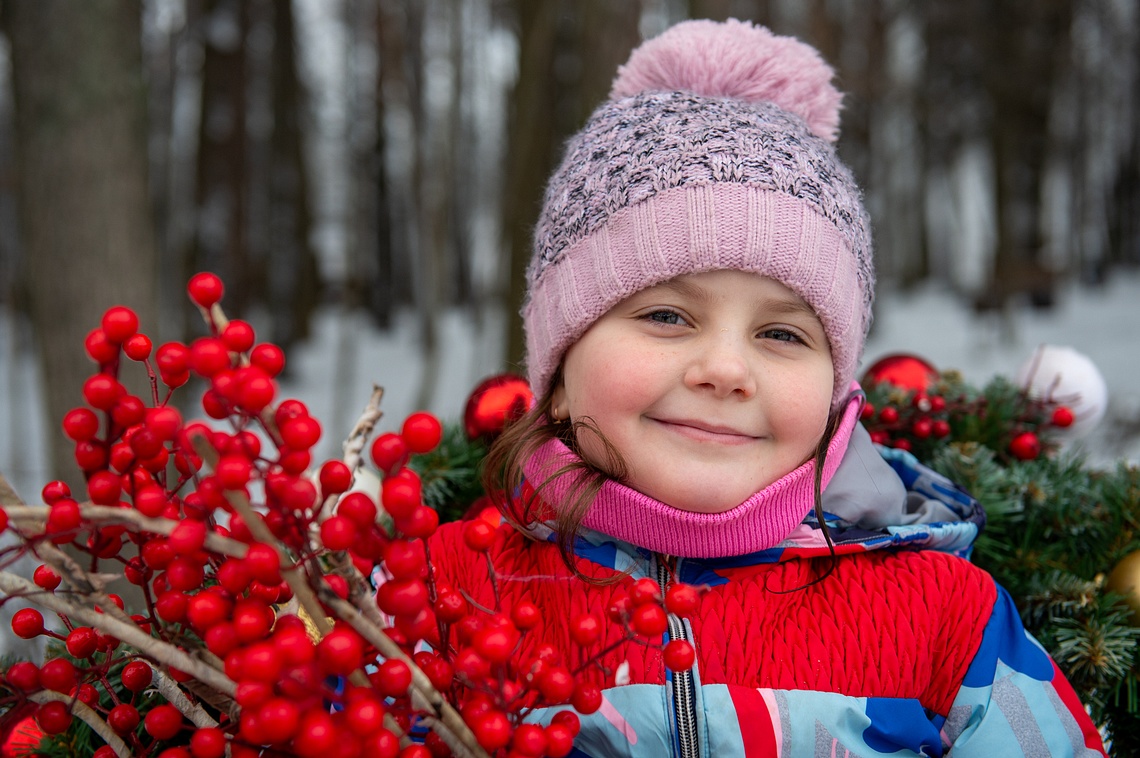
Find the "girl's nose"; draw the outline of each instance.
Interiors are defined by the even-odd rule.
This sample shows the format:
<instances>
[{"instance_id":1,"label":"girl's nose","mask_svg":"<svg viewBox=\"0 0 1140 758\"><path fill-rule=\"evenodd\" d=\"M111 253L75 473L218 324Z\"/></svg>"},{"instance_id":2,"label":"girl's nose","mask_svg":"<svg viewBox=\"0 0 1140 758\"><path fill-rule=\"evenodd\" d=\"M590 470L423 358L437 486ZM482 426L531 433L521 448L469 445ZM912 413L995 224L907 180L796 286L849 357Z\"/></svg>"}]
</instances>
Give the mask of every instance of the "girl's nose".
<instances>
[{"instance_id":1,"label":"girl's nose","mask_svg":"<svg viewBox=\"0 0 1140 758\"><path fill-rule=\"evenodd\" d=\"M685 384L692 388L713 391L717 397L727 397L735 394L745 398L752 397L757 389L755 373L746 354L747 346L742 344L738 337L723 332L711 336L703 345L694 345L695 352L685 374Z\"/></svg>"}]
</instances>

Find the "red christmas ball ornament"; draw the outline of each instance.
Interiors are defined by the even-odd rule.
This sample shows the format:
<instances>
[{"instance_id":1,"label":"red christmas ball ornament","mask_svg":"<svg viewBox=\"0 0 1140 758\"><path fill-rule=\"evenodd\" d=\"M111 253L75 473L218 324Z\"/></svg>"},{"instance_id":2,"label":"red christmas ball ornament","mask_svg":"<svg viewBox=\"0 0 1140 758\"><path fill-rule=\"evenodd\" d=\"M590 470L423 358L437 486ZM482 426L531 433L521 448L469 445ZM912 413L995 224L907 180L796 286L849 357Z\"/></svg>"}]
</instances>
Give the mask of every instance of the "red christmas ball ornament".
<instances>
[{"instance_id":1,"label":"red christmas ball ornament","mask_svg":"<svg viewBox=\"0 0 1140 758\"><path fill-rule=\"evenodd\" d=\"M527 381L522 377L512 374L501 374L483 380L469 396L464 413L464 423L467 436L471 439L482 438L489 441L499 435L508 423L518 418L533 407L534 397Z\"/></svg>"},{"instance_id":2,"label":"red christmas ball ornament","mask_svg":"<svg viewBox=\"0 0 1140 758\"><path fill-rule=\"evenodd\" d=\"M1022 461L1028 461L1036 459L1039 455L1041 451L1041 447L1039 439L1035 433L1031 432L1024 432L1014 437L1010 444L1010 451L1013 456Z\"/></svg>"},{"instance_id":3,"label":"red christmas ball ornament","mask_svg":"<svg viewBox=\"0 0 1140 758\"><path fill-rule=\"evenodd\" d=\"M865 386L878 383L887 383L906 390L925 392L939 379L938 371L928 362L917 356L899 353L885 356L873 363L864 374L861 383Z\"/></svg>"}]
</instances>

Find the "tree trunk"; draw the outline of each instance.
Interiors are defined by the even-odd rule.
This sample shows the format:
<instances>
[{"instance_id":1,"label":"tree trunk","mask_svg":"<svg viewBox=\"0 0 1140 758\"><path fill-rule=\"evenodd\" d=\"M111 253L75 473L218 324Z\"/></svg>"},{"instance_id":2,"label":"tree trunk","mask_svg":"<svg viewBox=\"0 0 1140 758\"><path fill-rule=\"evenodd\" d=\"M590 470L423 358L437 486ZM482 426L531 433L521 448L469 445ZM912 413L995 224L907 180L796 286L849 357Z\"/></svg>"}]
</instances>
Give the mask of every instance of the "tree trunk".
<instances>
[{"instance_id":1,"label":"tree trunk","mask_svg":"<svg viewBox=\"0 0 1140 758\"><path fill-rule=\"evenodd\" d=\"M66 411L82 401L80 385L94 369L83 349L85 335L98 324L105 308L120 302L136 310L144 330L153 330L157 318L155 236L148 192L144 81L142 77L139 3L122 0L88 0L79 4L62 0L23 1L3 4L5 28L11 41L12 74L16 109L16 143L18 156L20 216L37 342L44 377L51 429L55 429ZM52 433L51 470L84 493L74 462L72 446L61 433Z\"/></svg>"}]
</instances>

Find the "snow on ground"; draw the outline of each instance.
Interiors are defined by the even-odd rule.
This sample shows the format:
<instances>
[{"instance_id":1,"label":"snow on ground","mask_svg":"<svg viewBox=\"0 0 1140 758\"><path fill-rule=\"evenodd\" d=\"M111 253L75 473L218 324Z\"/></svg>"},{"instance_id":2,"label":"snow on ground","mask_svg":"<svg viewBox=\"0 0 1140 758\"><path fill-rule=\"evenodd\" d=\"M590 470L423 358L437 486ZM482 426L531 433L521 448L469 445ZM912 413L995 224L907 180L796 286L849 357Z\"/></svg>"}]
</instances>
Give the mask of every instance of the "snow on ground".
<instances>
[{"instance_id":1,"label":"snow on ground","mask_svg":"<svg viewBox=\"0 0 1140 758\"><path fill-rule=\"evenodd\" d=\"M880 292L874 329L865 351L864 367L885 354L902 352L921 356L940 369L957 369L974 384L983 384L996 373L1012 377L1041 343L1075 348L1089 357L1105 377L1109 398L1108 415L1083 443L1091 463L1107 467L1120 458L1140 465L1140 316L1140 271L1117 271L1109 284L1096 289L1072 285L1063 291L1055 308L1048 311L1015 310L1004 315L975 316L953 295L933 283L910 292ZM373 383L384 386L382 430L395 429L418 405L426 370L419 322L412 313L403 315L390 333L378 333L361 314L347 314L332 306L318 313L313 337L288 355L290 374L281 386L281 396L300 398L323 424L324 434L315 455L319 460L340 455L340 443L369 399ZM0 470L26 499L33 500L49 477L45 463L47 435L59 433L41 408L40 379L30 353L28 328L0 313ZM450 311L439 317L440 350L434 384L425 406L445 419L459 419L468 393L481 378L498 372L503 348L503 316L492 314L479 321L466 312ZM0 654L17 651L20 641L0 633ZM0 614L0 630L14 608L8 603ZM26 561L14 569L29 574L33 566Z\"/></svg>"}]
</instances>

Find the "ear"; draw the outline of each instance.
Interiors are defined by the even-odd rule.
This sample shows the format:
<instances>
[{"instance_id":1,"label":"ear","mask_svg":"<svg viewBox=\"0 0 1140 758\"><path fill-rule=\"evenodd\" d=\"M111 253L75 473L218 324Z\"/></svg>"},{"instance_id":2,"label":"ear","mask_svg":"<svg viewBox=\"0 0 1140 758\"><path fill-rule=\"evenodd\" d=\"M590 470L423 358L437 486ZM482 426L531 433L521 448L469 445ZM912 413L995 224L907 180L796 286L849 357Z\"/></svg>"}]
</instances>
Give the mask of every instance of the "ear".
<instances>
[{"instance_id":1,"label":"ear","mask_svg":"<svg viewBox=\"0 0 1140 758\"><path fill-rule=\"evenodd\" d=\"M567 395L564 382L560 375L557 383L551 392L551 418L555 421L561 421L569 418L569 413Z\"/></svg>"}]
</instances>

